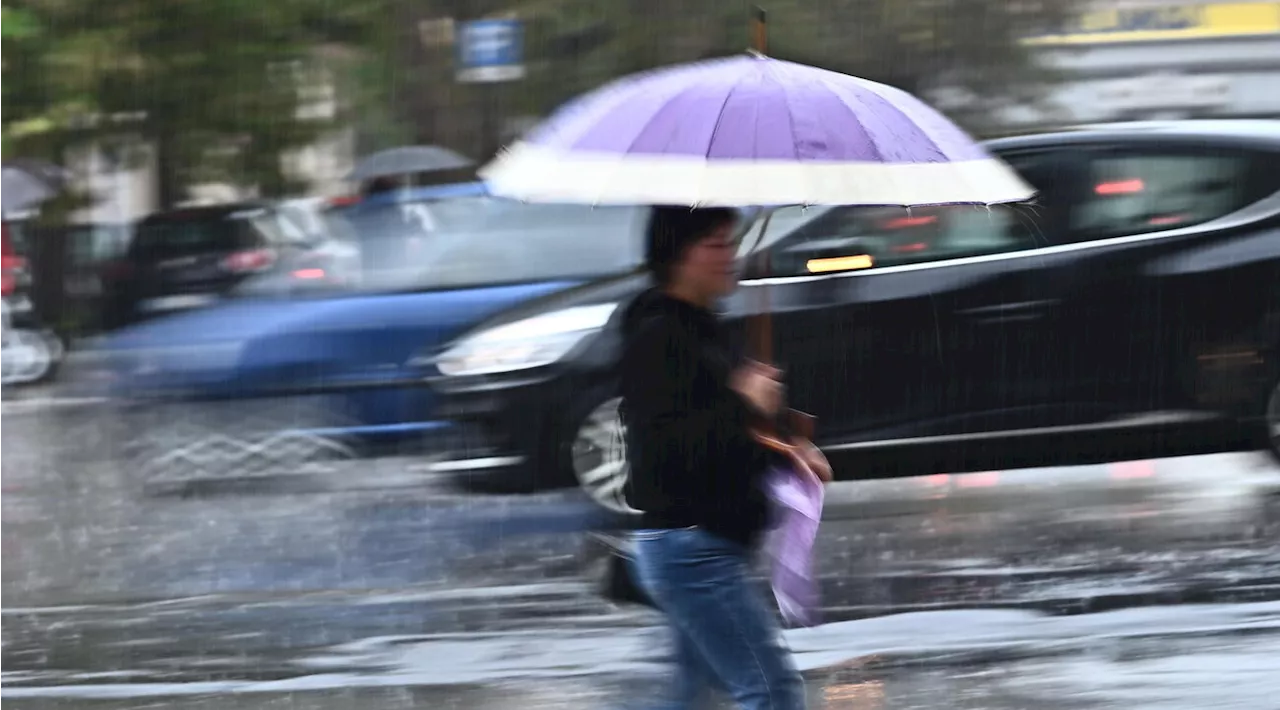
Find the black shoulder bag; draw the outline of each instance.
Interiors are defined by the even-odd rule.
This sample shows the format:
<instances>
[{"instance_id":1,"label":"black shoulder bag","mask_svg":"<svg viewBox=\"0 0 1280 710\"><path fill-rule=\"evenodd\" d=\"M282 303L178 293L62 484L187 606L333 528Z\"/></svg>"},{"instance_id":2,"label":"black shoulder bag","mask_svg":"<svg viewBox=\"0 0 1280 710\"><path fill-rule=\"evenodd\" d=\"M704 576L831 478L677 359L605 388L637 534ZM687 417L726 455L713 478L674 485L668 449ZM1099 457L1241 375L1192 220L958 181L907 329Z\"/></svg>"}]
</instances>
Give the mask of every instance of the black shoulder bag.
<instances>
[{"instance_id":1,"label":"black shoulder bag","mask_svg":"<svg viewBox=\"0 0 1280 710\"><path fill-rule=\"evenodd\" d=\"M629 539L597 534L595 537L608 549L601 595L607 600L619 604L634 604L656 609L656 605L644 590L634 575L632 565L632 553Z\"/></svg>"}]
</instances>

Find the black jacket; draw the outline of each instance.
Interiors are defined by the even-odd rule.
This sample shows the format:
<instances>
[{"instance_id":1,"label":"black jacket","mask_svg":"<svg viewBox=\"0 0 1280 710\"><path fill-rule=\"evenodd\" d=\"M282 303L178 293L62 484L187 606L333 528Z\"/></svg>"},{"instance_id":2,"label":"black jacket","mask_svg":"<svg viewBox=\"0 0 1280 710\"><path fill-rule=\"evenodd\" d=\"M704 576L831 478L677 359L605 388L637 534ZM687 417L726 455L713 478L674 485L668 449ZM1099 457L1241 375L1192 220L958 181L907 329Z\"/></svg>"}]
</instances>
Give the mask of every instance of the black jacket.
<instances>
[{"instance_id":1,"label":"black jacket","mask_svg":"<svg viewBox=\"0 0 1280 710\"><path fill-rule=\"evenodd\" d=\"M748 427L753 415L749 405L728 386L728 379L739 359L713 313L650 289L629 305L622 319L624 349L620 371L623 419L627 426L627 453L631 470L626 494L629 505L643 512L641 527L666 528L697 526L744 545L753 545L768 523L768 502L761 482L772 456L751 438Z\"/></svg>"}]
</instances>

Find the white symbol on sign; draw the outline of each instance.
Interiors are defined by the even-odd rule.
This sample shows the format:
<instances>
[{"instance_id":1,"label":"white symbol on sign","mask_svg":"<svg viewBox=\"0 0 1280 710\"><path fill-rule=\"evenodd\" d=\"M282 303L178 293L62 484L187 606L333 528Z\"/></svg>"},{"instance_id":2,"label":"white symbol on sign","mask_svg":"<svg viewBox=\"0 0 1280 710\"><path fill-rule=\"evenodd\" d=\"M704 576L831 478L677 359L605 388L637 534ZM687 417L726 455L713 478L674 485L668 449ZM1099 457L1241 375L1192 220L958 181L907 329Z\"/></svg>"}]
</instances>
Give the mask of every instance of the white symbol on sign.
<instances>
[{"instance_id":1,"label":"white symbol on sign","mask_svg":"<svg viewBox=\"0 0 1280 710\"><path fill-rule=\"evenodd\" d=\"M482 27L472 28L470 32L470 40L467 47L468 63L475 65L482 65L500 63L513 41L513 29L504 25L494 27Z\"/></svg>"},{"instance_id":2,"label":"white symbol on sign","mask_svg":"<svg viewBox=\"0 0 1280 710\"><path fill-rule=\"evenodd\" d=\"M458 80L464 82L497 82L514 80L524 77L525 69L521 62L521 31L518 22L480 22L467 26L460 37L458 61Z\"/></svg>"}]
</instances>

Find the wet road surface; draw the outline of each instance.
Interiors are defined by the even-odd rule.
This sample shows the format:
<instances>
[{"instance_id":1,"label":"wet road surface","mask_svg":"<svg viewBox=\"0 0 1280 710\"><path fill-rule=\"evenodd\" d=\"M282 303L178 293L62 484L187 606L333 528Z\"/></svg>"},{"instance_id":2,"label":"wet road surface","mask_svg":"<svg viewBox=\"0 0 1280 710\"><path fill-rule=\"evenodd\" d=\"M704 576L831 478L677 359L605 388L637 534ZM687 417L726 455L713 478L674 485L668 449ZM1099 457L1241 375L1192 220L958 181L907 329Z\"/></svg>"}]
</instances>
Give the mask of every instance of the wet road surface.
<instances>
[{"instance_id":1,"label":"wet road surface","mask_svg":"<svg viewBox=\"0 0 1280 710\"><path fill-rule=\"evenodd\" d=\"M606 708L655 694L664 684L664 632L647 611L610 606L594 595L599 550L582 531L599 522L595 510L570 493L505 498L462 495L403 460L353 465L337 473L340 484L308 488L212 491L186 498L140 496L127 473L66 451L92 436L45 426L36 407L3 419L3 693L14 708L227 708L452 707ZM819 551L827 624L787 634L812 686L813 708L1267 708L1280 691L1274 660L1280 648L1280 473L1259 455L1226 455L1094 466L833 485Z\"/></svg>"}]
</instances>

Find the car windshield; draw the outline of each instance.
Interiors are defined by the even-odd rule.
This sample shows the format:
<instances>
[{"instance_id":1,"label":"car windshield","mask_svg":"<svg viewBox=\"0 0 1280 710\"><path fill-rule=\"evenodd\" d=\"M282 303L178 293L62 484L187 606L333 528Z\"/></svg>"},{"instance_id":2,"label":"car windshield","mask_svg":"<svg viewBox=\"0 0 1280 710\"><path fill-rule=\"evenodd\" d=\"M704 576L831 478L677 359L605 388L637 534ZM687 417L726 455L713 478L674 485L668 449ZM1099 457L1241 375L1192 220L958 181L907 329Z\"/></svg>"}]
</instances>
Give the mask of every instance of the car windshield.
<instances>
[{"instance_id":1,"label":"car windshield","mask_svg":"<svg viewBox=\"0 0 1280 710\"><path fill-rule=\"evenodd\" d=\"M645 214L642 208L551 204L527 204L490 197L478 197L346 208L333 218L344 225L340 228L361 247L361 291L468 288L489 285L597 277L626 271L639 265L642 253L640 233Z\"/></svg>"}]
</instances>

